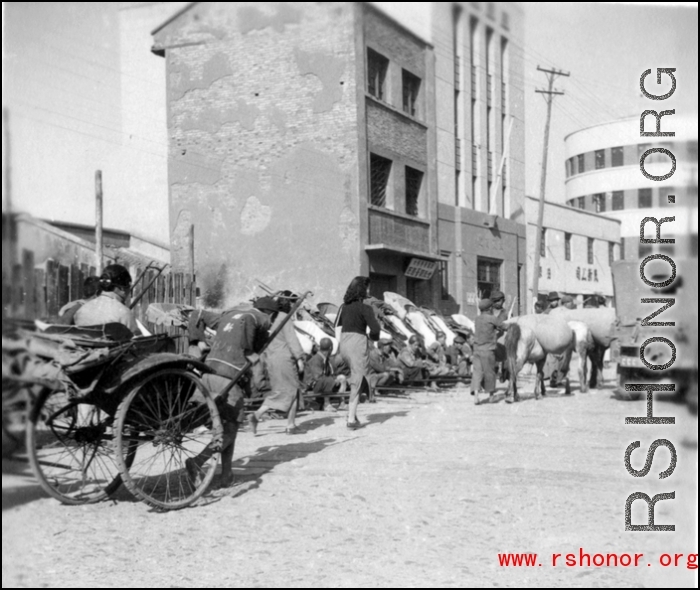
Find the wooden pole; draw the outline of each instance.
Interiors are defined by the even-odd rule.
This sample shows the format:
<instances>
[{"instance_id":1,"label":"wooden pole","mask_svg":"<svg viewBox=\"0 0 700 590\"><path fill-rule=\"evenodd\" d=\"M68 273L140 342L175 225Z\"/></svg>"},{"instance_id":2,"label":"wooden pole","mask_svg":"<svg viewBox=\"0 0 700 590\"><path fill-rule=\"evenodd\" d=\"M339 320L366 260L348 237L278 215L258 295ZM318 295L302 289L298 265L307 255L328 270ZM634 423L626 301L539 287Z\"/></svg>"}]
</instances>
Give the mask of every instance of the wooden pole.
<instances>
[{"instance_id":1,"label":"wooden pole","mask_svg":"<svg viewBox=\"0 0 700 590\"><path fill-rule=\"evenodd\" d=\"M195 262L195 231L194 224L190 224L189 233L189 252L190 274L190 280L189 291L190 295L188 304L192 306L196 306L196 285Z\"/></svg>"},{"instance_id":2,"label":"wooden pole","mask_svg":"<svg viewBox=\"0 0 700 590\"><path fill-rule=\"evenodd\" d=\"M103 197L102 174L101 170L97 170L95 174L96 218L95 230L96 244L96 273L98 277L102 275L103 269Z\"/></svg>"},{"instance_id":3,"label":"wooden pole","mask_svg":"<svg viewBox=\"0 0 700 590\"><path fill-rule=\"evenodd\" d=\"M536 236L534 252L534 264L532 286L533 307L538 298L541 248L546 181L547 169L547 161L550 127L552 103L555 95L563 95L564 93L553 89L553 85L554 81L557 76L568 76L570 74L559 70L549 69L544 69L537 66L538 70L546 73L548 78L548 90L537 90L534 92L546 95L547 107L547 115L544 136L542 168L540 192Z\"/></svg>"}]
</instances>

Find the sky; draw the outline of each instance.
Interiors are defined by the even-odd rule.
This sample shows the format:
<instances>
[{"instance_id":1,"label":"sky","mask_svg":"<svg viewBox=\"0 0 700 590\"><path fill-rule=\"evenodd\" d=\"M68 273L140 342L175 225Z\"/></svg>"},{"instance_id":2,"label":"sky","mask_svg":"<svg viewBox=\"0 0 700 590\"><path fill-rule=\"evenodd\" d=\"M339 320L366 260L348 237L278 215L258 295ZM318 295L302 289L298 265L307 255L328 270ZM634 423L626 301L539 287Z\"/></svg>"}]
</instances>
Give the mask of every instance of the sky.
<instances>
[{"instance_id":1,"label":"sky","mask_svg":"<svg viewBox=\"0 0 700 590\"><path fill-rule=\"evenodd\" d=\"M13 206L40 217L94 224L94 172L102 169L105 189L105 225L168 242L165 104L165 67L162 59L150 53L150 31L186 3L24 3L3 3L3 94L3 105L9 113L9 127L3 126L3 155L9 137L13 164L10 175ZM638 115L652 102L641 97L638 78L646 68L677 67L678 90L662 107L697 117L698 8L604 3L525 3L525 46L512 48L524 55L526 150L526 194L539 195L545 113L545 102L534 90L546 86L546 77L536 69L538 65L569 71L571 77L559 79L555 86L566 93L554 100L548 164L547 199L562 201L564 192L564 137L572 131L622 117ZM394 4L394 10L409 24L426 27L416 3ZM3 209L7 185L3 182Z\"/></svg>"},{"instance_id":2,"label":"sky","mask_svg":"<svg viewBox=\"0 0 700 590\"><path fill-rule=\"evenodd\" d=\"M638 116L646 109L675 109L678 115L697 116L698 104L698 12L696 7L644 6L603 3L525 3L526 32L525 46L526 142L526 192L530 195L539 196L546 105L542 97L534 92L536 87L545 88L546 76L536 70L537 66L552 67L570 72L570 77L560 77L554 85L566 94L556 97L553 106L547 181L547 198L561 201L563 197L565 174L564 138L568 133L596 124L624 117ZM640 76L647 68L655 72L656 67L676 67L677 89L671 99L655 104L642 96L639 87Z\"/></svg>"}]
</instances>

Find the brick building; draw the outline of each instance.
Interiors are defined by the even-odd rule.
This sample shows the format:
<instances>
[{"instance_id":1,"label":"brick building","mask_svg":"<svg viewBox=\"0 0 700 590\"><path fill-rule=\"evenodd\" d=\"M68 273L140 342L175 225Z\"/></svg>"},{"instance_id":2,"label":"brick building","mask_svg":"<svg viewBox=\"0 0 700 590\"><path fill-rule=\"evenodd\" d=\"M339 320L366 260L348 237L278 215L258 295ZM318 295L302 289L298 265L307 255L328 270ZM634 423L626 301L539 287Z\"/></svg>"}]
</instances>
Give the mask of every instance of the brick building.
<instances>
[{"instance_id":1,"label":"brick building","mask_svg":"<svg viewBox=\"0 0 700 590\"><path fill-rule=\"evenodd\" d=\"M426 26L412 27L367 3L193 3L154 31L154 52L165 57L170 155L169 168L172 265L189 269L193 250L199 283L207 305L223 305L249 296L259 280L273 287L314 290L317 300L339 301L350 279L357 274L371 275L374 292L397 291L421 304L473 312L476 298L496 287L516 295L524 258L525 229L508 218L522 209L523 139L522 65L508 47L511 33L522 38L522 13L514 3L422 3Z\"/></svg>"}]
</instances>

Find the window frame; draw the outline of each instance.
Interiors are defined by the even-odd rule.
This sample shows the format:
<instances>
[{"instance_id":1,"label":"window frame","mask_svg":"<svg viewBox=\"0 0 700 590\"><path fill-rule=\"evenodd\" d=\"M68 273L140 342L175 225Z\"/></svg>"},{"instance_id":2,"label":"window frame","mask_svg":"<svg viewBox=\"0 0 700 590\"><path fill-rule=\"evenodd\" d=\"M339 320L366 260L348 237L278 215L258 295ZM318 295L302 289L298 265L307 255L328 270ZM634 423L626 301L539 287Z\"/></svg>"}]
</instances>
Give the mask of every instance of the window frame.
<instances>
[{"instance_id":1,"label":"window frame","mask_svg":"<svg viewBox=\"0 0 700 590\"><path fill-rule=\"evenodd\" d=\"M422 83L422 79L411 72L402 68L402 108L403 112L413 117L419 118L420 114L420 98Z\"/></svg>"},{"instance_id":2,"label":"window frame","mask_svg":"<svg viewBox=\"0 0 700 590\"><path fill-rule=\"evenodd\" d=\"M366 87L368 94L381 101L387 102L386 83L387 75L389 68L389 59L372 48L367 47L367 70Z\"/></svg>"},{"instance_id":3,"label":"window frame","mask_svg":"<svg viewBox=\"0 0 700 590\"><path fill-rule=\"evenodd\" d=\"M368 197L370 205L388 209L387 204L389 193L391 177L394 161L374 153L370 151L370 159L369 180L370 184ZM385 178L382 189L375 190L375 174L378 175L380 171L375 169L375 163L385 165L386 167ZM383 192L383 199L375 199L375 195L379 192Z\"/></svg>"}]
</instances>

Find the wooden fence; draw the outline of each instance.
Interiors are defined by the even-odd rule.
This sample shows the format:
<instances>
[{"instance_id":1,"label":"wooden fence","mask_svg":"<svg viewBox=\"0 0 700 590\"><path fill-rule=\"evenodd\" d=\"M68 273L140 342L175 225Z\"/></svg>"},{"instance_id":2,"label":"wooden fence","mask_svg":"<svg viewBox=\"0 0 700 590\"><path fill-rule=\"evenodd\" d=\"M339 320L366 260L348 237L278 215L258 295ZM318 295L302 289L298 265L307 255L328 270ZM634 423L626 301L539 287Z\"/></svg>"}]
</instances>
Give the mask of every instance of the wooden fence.
<instances>
[{"instance_id":1,"label":"wooden fence","mask_svg":"<svg viewBox=\"0 0 700 590\"><path fill-rule=\"evenodd\" d=\"M3 318L40 319L50 323L58 317L59 311L66 303L83 298L83 284L86 277L95 274L95 268L84 264L64 265L50 259L45 263L44 268L35 268L34 252L23 249L21 264L15 264L10 277L3 271ZM153 333L169 332L173 335L183 335L184 331L175 327L168 328L151 324L146 320L146 311L150 303L163 302L190 305L194 306L196 294L195 282L191 274L177 273L168 273L157 276L157 270L148 269L133 289L131 297L138 297L145 288L146 292L133 309L135 316ZM184 338L178 340L178 350L184 353L187 344ZM134 269L138 272L136 276L141 274L141 269Z\"/></svg>"}]
</instances>

